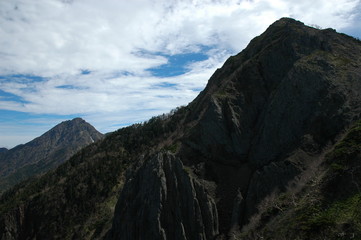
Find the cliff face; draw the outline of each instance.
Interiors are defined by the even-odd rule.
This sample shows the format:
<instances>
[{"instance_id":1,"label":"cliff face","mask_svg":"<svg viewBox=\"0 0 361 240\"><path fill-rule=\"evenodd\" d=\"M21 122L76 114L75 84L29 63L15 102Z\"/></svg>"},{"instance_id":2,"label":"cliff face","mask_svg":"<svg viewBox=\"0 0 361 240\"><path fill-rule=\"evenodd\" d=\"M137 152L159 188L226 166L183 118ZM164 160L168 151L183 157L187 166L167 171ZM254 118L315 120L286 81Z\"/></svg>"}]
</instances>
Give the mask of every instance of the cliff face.
<instances>
[{"instance_id":1,"label":"cliff face","mask_svg":"<svg viewBox=\"0 0 361 240\"><path fill-rule=\"evenodd\" d=\"M202 174L219 185L217 192L221 231L228 232L231 227L232 215L235 215L233 201L241 192L244 207L239 210L238 224L243 227L257 211L258 205L267 197L286 190L290 185L298 185L298 178L312 173L322 159L323 154L332 146L349 126L361 116L361 64L361 46L359 41L337 33L332 29L318 30L305 26L301 23L290 19L281 19L269 27L266 32L253 40L244 51L228 60L211 78L207 87L191 105L194 114L188 116L189 121L196 121L195 126L183 139L184 157L196 170L199 160L205 164Z\"/></svg>"},{"instance_id":2,"label":"cliff face","mask_svg":"<svg viewBox=\"0 0 361 240\"><path fill-rule=\"evenodd\" d=\"M45 172L59 165L70 158L75 153L83 147L100 139L104 136L96 130L93 126L78 117L70 121L66 121L59 124L41 136L25 144L3 152L0 156L0 193L19 182L34 175Z\"/></svg>"},{"instance_id":3,"label":"cliff face","mask_svg":"<svg viewBox=\"0 0 361 240\"><path fill-rule=\"evenodd\" d=\"M135 176L128 178L116 207L113 225L114 226L109 236L109 239L198 239L213 239L218 233L218 219L217 212L214 200L210 197L203 186L186 172L181 161L168 153L160 153L144 162L140 168L136 171Z\"/></svg>"},{"instance_id":4,"label":"cliff face","mask_svg":"<svg viewBox=\"0 0 361 240\"><path fill-rule=\"evenodd\" d=\"M360 216L356 210L359 206L359 187L360 177L358 162L360 154L359 121L361 117L361 42L331 29L320 30L308 27L296 20L284 18L271 25L266 32L252 40L245 50L227 60L222 68L215 72L204 91L188 106L179 109L172 115L153 118L147 122L122 129L108 136L102 141L83 150L54 172L10 192L0 200L0 236L5 236L9 239L19 239L23 236L32 239L145 239L151 237L155 239L250 239L287 237L305 239L320 239L317 235L320 231L330 239L337 239L338 230L361 234ZM343 211L348 213L336 218L337 212Z\"/></svg>"}]
</instances>

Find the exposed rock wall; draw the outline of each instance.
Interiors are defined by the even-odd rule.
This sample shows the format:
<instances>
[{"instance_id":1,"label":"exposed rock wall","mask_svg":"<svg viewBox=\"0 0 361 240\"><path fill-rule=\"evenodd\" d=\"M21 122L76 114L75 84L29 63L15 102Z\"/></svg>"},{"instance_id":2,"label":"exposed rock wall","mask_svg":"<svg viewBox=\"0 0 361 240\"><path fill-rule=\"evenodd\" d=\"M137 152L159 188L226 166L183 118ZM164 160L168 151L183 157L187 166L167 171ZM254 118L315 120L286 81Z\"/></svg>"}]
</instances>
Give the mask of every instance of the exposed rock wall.
<instances>
[{"instance_id":1,"label":"exposed rock wall","mask_svg":"<svg viewBox=\"0 0 361 240\"><path fill-rule=\"evenodd\" d=\"M112 229L107 239L177 239L200 240L213 239L218 233L218 219L216 207L214 201L207 193L203 186L190 176L183 167L183 165L179 159L167 153L160 153L146 161L132 177L128 178L116 207L114 220Z\"/></svg>"}]
</instances>

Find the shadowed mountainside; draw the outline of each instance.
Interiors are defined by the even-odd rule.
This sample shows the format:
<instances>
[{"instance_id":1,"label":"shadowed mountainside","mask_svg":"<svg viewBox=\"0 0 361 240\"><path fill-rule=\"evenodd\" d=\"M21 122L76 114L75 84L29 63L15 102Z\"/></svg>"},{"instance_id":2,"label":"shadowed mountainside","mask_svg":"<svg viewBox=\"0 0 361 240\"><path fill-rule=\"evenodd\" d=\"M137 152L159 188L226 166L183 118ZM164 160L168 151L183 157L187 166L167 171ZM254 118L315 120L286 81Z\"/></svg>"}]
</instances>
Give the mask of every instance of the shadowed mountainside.
<instances>
[{"instance_id":1,"label":"shadowed mountainside","mask_svg":"<svg viewBox=\"0 0 361 240\"><path fill-rule=\"evenodd\" d=\"M359 122L361 118L361 42L331 29L320 30L312 28L292 19L283 18L273 24L261 35L252 40L245 50L227 60L222 68L217 70L210 79L207 86L193 102L167 115L152 118L147 122L121 129L109 135L103 140L86 147L57 169L6 192L0 200L0 236L4 239L144 239L145 235L160 239L321 239L338 239L340 230L348 236L361 234L359 210L359 169L360 147Z\"/></svg>"},{"instance_id":2,"label":"shadowed mountainside","mask_svg":"<svg viewBox=\"0 0 361 240\"><path fill-rule=\"evenodd\" d=\"M81 118L76 118L72 120L65 121L57 125L39 137L25 144L17 146L12 149L4 151L0 154L0 192L1 192L25 179L37 174L43 173L51 169L56 167L68 159L83 147L101 139L104 136L100 133L92 126Z\"/></svg>"},{"instance_id":3,"label":"shadowed mountainside","mask_svg":"<svg viewBox=\"0 0 361 240\"><path fill-rule=\"evenodd\" d=\"M6 148L0 148L0 154L7 152L9 150Z\"/></svg>"}]
</instances>

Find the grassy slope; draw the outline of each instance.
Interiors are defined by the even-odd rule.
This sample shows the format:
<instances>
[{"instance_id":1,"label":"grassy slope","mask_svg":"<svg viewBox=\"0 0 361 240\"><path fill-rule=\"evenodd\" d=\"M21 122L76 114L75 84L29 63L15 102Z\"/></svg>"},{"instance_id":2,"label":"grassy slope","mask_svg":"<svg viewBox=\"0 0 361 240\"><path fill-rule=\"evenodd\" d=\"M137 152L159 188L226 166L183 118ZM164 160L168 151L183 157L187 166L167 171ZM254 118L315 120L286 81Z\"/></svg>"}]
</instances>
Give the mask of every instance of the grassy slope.
<instances>
[{"instance_id":1,"label":"grassy slope","mask_svg":"<svg viewBox=\"0 0 361 240\"><path fill-rule=\"evenodd\" d=\"M331 152L326 155L322 169L316 177L306 185L303 190L295 195L289 192L282 194L277 198L272 201L267 210L262 213L260 224L251 230L246 230L240 235L240 239L255 239L263 237L265 239L361 239L361 133L361 120L350 129L345 138L336 145Z\"/></svg>"}]
</instances>

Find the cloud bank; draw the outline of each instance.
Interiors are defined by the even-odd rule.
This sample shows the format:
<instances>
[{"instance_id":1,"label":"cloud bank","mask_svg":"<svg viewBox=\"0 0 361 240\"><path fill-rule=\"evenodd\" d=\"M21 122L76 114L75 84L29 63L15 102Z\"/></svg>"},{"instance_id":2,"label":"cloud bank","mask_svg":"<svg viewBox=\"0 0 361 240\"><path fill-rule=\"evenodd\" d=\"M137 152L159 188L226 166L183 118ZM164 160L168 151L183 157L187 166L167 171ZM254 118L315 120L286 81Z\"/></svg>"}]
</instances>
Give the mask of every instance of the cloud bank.
<instances>
[{"instance_id":1,"label":"cloud bank","mask_svg":"<svg viewBox=\"0 0 361 240\"><path fill-rule=\"evenodd\" d=\"M13 0L0 2L0 109L10 111L61 116L80 115L104 132L115 130L119 126L145 120L151 116L166 112L177 106L186 104L194 98L205 85L213 72L222 65L226 58L241 51L252 38L260 34L273 22L282 17L292 17L309 24L315 24L323 28L331 27L341 31L346 30L359 35L360 9L360 0L306 0L302 1L270 0L137 0L127 1L105 0L39 0L35 1ZM170 65L181 70L179 74L169 75L166 71ZM181 60L172 62L178 55ZM192 60L197 56L203 56L198 60Z\"/></svg>"}]
</instances>

